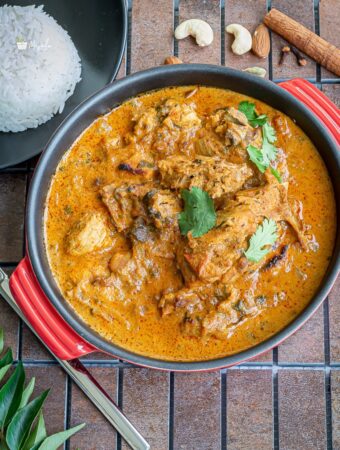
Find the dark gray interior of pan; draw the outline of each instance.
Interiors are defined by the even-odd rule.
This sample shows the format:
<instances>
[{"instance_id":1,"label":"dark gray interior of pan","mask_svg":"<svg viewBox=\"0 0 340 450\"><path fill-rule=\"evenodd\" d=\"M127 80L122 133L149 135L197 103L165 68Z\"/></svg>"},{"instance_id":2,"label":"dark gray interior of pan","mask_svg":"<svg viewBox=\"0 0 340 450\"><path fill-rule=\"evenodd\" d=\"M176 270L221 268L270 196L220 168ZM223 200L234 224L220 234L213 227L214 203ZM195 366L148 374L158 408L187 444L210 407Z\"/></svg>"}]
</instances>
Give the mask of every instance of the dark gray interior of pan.
<instances>
[{"instance_id":1,"label":"dark gray interior of pan","mask_svg":"<svg viewBox=\"0 0 340 450\"><path fill-rule=\"evenodd\" d=\"M62 113L56 115L50 120L37 128L15 133L8 133L0 132L0 169L6 167L20 163L40 153L57 127L73 109L94 92L106 85L115 78L120 66L126 42L127 26L127 8L125 0L43 0L44 11L53 16L62 27L67 30L77 49L81 59L82 69L82 79L77 85L74 93L67 101ZM24 0L6 1L0 0L0 7L5 4L25 6L33 4L31 0Z\"/></svg>"}]
</instances>

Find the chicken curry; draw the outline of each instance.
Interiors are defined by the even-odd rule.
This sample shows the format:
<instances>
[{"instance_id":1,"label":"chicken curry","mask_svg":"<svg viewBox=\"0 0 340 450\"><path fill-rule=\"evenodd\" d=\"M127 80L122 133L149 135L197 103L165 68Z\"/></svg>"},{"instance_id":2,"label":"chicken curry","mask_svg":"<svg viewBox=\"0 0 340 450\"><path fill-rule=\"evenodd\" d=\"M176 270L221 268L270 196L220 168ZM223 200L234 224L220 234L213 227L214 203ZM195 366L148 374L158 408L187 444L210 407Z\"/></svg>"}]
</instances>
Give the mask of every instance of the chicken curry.
<instances>
[{"instance_id":1,"label":"chicken curry","mask_svg":"<svg viewBox=\"0 0 340 450\"><path fill-rule=\"evenodd\" d=\"M51 269L63 295L82 319L93 329L113 343L140 354L169 360L194 361L226 356L253 346L282 329L304 309L318 288L327 268L333 249L336 227L334 193L325 165L311 141L289 117L259 101L231 91L210 87L181 86L154 91L129 100L96 121L81 135L60 162L52 181L45 210L45 242Z\"/></svg>"}]
</instances>

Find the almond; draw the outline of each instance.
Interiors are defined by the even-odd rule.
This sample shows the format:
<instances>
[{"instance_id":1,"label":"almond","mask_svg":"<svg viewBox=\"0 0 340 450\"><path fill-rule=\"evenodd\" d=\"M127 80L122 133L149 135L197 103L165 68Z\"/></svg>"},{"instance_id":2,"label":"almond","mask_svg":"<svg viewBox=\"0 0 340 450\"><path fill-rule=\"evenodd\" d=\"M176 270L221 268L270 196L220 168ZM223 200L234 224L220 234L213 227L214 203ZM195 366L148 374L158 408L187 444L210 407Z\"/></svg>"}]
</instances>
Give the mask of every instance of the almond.
<instances>
[{"instance_id":1,"label":"almond","mask_svg":"<svg viewBox=\"0 0 340 450\"><path fill-rule=\"evenodd\" d=\"M259 57L264 58L268 57L270 50L270 37L269 32L266 26L262 24L260 24L256 29L254 33L253 38L252 50L255 55Z\"/></svg>"},{"instance_id":2,"label":"almond","mask_svg":"<svg viewBox=\"0 0 340 450\"><path fill-rule=\"evenodd\" d=\"M165 58L164 64L167 65L176 64L180 64L184 63L177 57L173 56L167 56L169 57Z\"/></svg>"}]
</instances>

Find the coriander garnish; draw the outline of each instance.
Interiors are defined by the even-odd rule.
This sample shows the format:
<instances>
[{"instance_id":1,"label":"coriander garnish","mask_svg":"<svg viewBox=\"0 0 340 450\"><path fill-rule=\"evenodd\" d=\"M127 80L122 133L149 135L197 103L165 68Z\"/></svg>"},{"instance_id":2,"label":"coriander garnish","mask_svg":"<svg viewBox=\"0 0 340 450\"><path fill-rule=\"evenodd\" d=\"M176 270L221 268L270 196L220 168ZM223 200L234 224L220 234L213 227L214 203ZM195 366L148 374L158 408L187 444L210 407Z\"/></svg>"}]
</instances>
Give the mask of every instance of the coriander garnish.
<instances>
[{"instance_id":1,"label":"coriander garnish","mask_svg":"<svg viewBox=\"0 0 340 450\"><path fill-rule=\"evenodd\" d=\"M244 253L247 259L253 262L258 262L271 250L267 246L274 244L277 239L277 226L275 221L271 219L266 218L257 228L256 232L251 236L248 249Z\"/></svg>"},{"instance_id":2,"label":"coriander garnish","mask_svg":"<svg viewBox=\"0 0 340 450\"><path fill-rule=\"evenodd\" d=\"M265 114L258 116L255 110L255 104L252 103L247 101L242 101L239 105L238 109L247 117L248 121L253 127L262 126L266 123L267 119L267 117Z\"/></svg>"},{"instance_id":3,"label":"coriander garnish","mask_svg":"<svg viewBox=\"0 0 340 450\"><path fill-rule=\"evenodd\" d=\"M254 127L262 126L262 136L263 140L261 149L258 148L252 145L247 145L247 151L251 160L263 174L267 168L270 167L272 173L281 184L282 181L279 172L271 166L271 162L275 161L277 157L277 149L273 144L277 139L275 130L268 122L268 118L265 114L257 115L255 108L255 104L247 101L242 101L239 105L238 109L245 114L250 125Z\"/></svg>"},{"instance_id":4,"label":"coriander garnish","mask_svg":"<svg viewBox=\"0 0 340 450\"><path fill-rule=\"evenodd\" d=\"M216 225L216 214L213 201L207 192L197 187L193 187L189 190L185 189L181 191L181 195L185 203L184 210L179 214L178 221L180 229L182 235L187 235L190 231L193 238L199 237L206 233Z\"/></svg>"}]
</instances>

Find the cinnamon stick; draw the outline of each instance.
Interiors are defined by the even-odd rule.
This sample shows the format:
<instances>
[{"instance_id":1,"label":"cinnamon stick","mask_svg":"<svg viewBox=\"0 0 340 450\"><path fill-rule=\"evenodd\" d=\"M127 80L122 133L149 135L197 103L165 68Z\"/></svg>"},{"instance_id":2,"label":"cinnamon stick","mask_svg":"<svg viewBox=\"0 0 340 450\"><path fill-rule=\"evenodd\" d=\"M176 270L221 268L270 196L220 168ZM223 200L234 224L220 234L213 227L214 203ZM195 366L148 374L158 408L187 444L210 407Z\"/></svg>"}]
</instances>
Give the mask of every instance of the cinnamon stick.
<instances>
[{"instance_id":1,"label":"cinnamon stick","mask_svg":"<svg viewBox=\"0 0 340 450\"><path fill-rule=\"evenodd\" d=\"M309 30L301 24L292 19L276 9L272 9L264 18L264 23L272 30L281 36L300 50L330 71L340 76L340 50L336 47Z\"/></svg>"}]
</instances>

